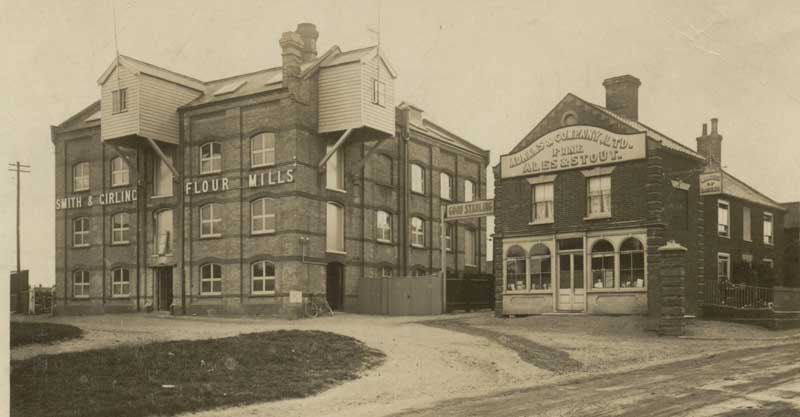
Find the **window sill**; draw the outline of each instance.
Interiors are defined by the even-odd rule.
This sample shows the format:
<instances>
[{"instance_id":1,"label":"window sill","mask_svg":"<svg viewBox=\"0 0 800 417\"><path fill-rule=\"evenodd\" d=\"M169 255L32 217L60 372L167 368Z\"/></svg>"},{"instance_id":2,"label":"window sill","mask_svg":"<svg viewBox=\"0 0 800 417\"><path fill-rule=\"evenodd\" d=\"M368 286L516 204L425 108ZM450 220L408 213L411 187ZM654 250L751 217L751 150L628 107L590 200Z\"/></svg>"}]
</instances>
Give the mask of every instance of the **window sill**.
<instances>
[{"instance_id":1,"label":"window sill","mask_svg":"<svg viewBox=\"0 0 800 417\"><path fill-rule=\"evenodd\" d=\"M129 110L125 109L123 110L122 110L114 112L112 110L112 116L115 115L127 113L128 111Z\"/></svg>"},{"instance_id":2,"label":"window sill","mask_svg":"<svg viewBox=\"0 0 800 417\"><path fill-rule=\"evenodd\" d=\"M423 245L412 244L410 245L412 248L421 249L425 249L425 246Z\"/></svg>"},{"instance_id":3,"label":"window sill","mask_svg":"<svg viewBox=\"0 0 800 417\"><path fill-rule=\"evenodd\" d=\"M215 234L213 235L201 235L199 238L204 240L207 239L211 240L212 239L221 239L223 235L219 234Z\"/></svg>"},{"instance_id":4,"label":"window sill","mask_svg":"<svg viewBox=\"0 0 800 417\"><path fill-rule=\"evenodd\" d=\"M334 254L339 255L347 255L347 252L345 251L341 251L329 249L326 249L326 253Z\"/></svg>"},{"instance_id":5,"label":"window sill","mask_svg":"<svg viewBox=\"0 0 800 417\"><path fill-rule=\"evenodd\" d=\"M86 244L84 245L73 245L72 249L83 249L91 247L91 245L90 244Z\"/></svg>"},{"instance_id":6,"label":"window sill","mask_svg":"<svg viewBox=\"0 0 800 417\"><path fill-rule=\"evenodd\" d=\"M726 235L718 234L718 237L729 239L730 239L730 235Z\"/></svg>"},{"instance_id":7,"label":"window sill","mask_svg":"<svg viewBox=\"0 0 800 417\"><path fill-rule=\"evenodd\" d=\"M552 224L554 223L554 219L544 219L542 220L535 220L531 222L528 223L529 226L538 225Z\"/></svg>"},{"instance_id":8,"label":"window sill","mask_svg":"<svg viewBox=\"0 0 800 417\"><path fill-rule=\"evenodd\" d=\"M249 298L274 298L278 296L274 291L270 291L272 292L251 292Z\"/></svg>"},{"instance_id":9,"label":"window sill","mask_svg":"<svg viewBox=\"0 0 800 417\"><path fill-rule=\"evenodd\" d=\"M412 194L418 195L421 196L425 196L425 193L423 192L416 191L412 190L411 193Z\"/></svg>"},{"instance_id":10,"label":"window sill","mask_svg":"<svg viewBox=\"0 0 800 417\"><path fill-rule=\"evenodd\" d=\"M160 258L173 257L174 255L173 251L168 253L158 254L154 254L150 256L153 258Z\"/></svg>"},{"instance_id":11,"label":"window sill","mask_svg":"<svg viewBox=\"0 0 800 417\"><path fill-rule=\"evenodd\" d=\"M268 164L253 165L249 168L252 170L256 169L260 169L272 167L274 167L277 165L274 163L266 163Z\"/></svg>"},{"instance_id":12,"label":"window sill","mask_svg":"<svg viewBox=\"0 0 800 417\"><path fill-rule=\"evenodd\" d=\"M584 217L583 220L586 221L596 220L605 219L609 219L612 217L610 213L606 214L602 214L590 215Z\"/></svg>"},{"instance_id":13,"label":"window sill","mask_svg":"<svg viewBox=\"0 0 800 417\"><path fill-rule=\"evenodd\" d=\"M376 242L380 244L389 245L393 245L393 242L389 240L377 239Z\"/></svg>"},{"instance_id":14,"label":"window sill","mask_svg":"<svg viewBox=\"0 0 800 417\"><path fill-rule=\"evenodd\" d=\"M174 197L174 195L170 194L169 195L165 194L163 195L154 195L149 198L154 199L164 199L172 197Z\"/></svg>"},{"instance_id":15,"label":"window sill","mask_svg":"<svg viewBox=\"0 0 800 417\"><path fill-rule=\"evenodd\" d=\"M88 300L90 297L87 295L83 296L73 296L73 299L76 300Z\"/></svg>"},{"instance_id":16,"label":"window sill","mask_svg":"<svg viewBox=\"0 0 800 417\"><path fill-rule=\"evenodd\" d=\"M111 299L128 299L130 298L130 294L125 294L127 295L112 295Z\"/></svg>"},{"instance_id":17,"label":"window sill","mask_svg":"<svg viewBox=\"0 0 800 417\"><path fill-rule=\"evenodd\" d=\"M112 184L110 187L111 189L124 187L129 186L130 186L130 183L127 183L123 184Z\"/></svg>"},{"instance_id":18,"label":"window sill","mask_svg":"<svg viewBox=\"0 0 800 417\"><path fill-rule=\"evenodd\" d=\"M216 170L218 171L201 172L197 175L200 176L208 176L222 173L222 170Z\"/></svg>"},{"instance_id":19,"label":"window sill","mask_svg":"<svg viewBox=\"0 0 800 417\"><path fill-rule=\"evenodd\" d=\"M263 231L251 231L251 236L259 236L270 235L274 235L276 231L273 229L269 230Z\"/></svg>"},{"instance_id":20,"label":"window sill","mask_svg":"<svg viewBox=\"0 0 800 417\"><path fill-rule=\"evenodd\" d=\"M125 246L130 244L130 241L122 241L120 242L113 242L109 245L112 246Z\"/></svg>"},{"instance_id":21,"label":"window sill","mask_svg":"<svg viewBox=\"0 0 800 417\"><path fill-rule=\"evenodd\" d=\"M743 241L750 243L752 243L752 239L747 239L743 238Z\"/></svg>"},{"instance_id":22,"label":"window sill","mask_svg":"<svg viewBox=\"0 0 800 417\"><path fill-rule=\"evenodd\" d=\"M223 298L222 295L222 293L203 293L199 294L200 299L201 298L212 299L219 298L219 299Z\"/></svg>"},{"instance_id":23,"label":"window sill","mask_svg":"<svg viewBox=\"0 0 800 417\"><path fill-rule=\"evenodd\" d=\"M85 188L83 189L73 189L73 193L77 193L86 192L90 191L90 188Z\"/></svg>"},{"instance_id":24,"label":"window sill","mask_svg":"<svg viewBox=\"0 0 800 417\"><path fill-rule=\"evenodd\" d=\"M326 190L335 192L345 194L347 194L347 191L342 189L326 187Z\"/></svg>"}]
</instances>

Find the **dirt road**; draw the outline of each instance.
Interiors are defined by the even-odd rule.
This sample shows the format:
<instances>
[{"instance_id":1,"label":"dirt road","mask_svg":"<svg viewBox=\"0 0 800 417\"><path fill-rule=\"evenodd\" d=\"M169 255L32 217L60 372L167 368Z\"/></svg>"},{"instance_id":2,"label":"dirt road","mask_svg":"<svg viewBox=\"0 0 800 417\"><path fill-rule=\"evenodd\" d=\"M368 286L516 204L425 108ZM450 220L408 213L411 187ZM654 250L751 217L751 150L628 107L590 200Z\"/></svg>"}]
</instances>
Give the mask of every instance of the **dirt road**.
<instances>
[{"instance_id":1,"label":"dirt road","mask_svg":"<svg viewBox=\"0 0 800 417\"><path fill-rule=\"evenodd\" d=\"M655 417L678 416L697 417L726 416L781 417L800 416L800 343L730 351L697 359L687 360L630 371L585 378L480 396L443 401L428 408L393 415L397 417L458 416L507 417L534 416L622 416L629 417L650 416Z\"/></svg>"}]
</instances>

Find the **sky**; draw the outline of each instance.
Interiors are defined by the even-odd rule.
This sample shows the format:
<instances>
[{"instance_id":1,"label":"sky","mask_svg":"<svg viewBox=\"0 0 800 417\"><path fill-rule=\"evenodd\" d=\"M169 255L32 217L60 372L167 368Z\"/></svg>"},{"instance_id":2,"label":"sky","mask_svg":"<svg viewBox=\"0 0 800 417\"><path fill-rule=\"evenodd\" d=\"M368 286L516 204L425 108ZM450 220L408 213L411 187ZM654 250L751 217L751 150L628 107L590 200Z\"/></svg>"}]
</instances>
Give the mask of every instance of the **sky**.
<instances>
[{"instance_id":1,"label":"sky","mask_svg":"<svg viewBox=\"0 0 800 417\"><path fill-rule=\"evenodd\" d=\"M380 43L399 75L396 83L397 101L405 100L424 108L427 116L490 152L493 166L562 98L570 92L590 101L604 105L603 79L629 73L643 81L639 91L640 120L693 149L702 124L717 116L723 140L723 163L727 170L777 201L800 201L800 137L793 126L800 112L800 18L800 2L694 1L448 1L385 0L251 1L18 1L0 0L0 99L0 135L8 145L2 153L7 164L19 160L32 166L31 173L22 176L22 268L31 270L31 283L49 285L54 284L54 148L50 140L50 126L59 124L99 98L98 78L115 56L114 17L116 13L119 52L205 81L280 65L279 36L302 22L315 22L320 33L318 48L322 53L334 44L348 50L377 43L377 35L369 29L380 29ZM0 233L0 269L3 274L15 269L14 211L15 183L11 172L0 183Z\"/></svg>"}]
</instances>

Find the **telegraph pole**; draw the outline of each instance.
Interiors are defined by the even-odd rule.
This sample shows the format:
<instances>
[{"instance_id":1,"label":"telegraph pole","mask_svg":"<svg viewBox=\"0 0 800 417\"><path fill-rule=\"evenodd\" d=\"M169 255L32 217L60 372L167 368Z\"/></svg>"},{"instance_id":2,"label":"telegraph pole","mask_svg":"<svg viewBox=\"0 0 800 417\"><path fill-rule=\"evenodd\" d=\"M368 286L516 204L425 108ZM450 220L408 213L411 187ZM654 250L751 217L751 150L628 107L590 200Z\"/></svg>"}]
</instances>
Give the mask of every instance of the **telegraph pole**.
<instances>
[{"instance_id":1,"label":"telegraph pole","mask_svg":"<svg viewBox=\"0 0 800 417\"><path fill-rule=\"evenodd\" d=\"M17 248L16 257L16 270L18 274L21 270L20 245L20 175L23 173L30 173L30 165L23 164L18 161L8 165L12 167L8 170L16 173L16 250Z\"/></svg>"}]
</instances>

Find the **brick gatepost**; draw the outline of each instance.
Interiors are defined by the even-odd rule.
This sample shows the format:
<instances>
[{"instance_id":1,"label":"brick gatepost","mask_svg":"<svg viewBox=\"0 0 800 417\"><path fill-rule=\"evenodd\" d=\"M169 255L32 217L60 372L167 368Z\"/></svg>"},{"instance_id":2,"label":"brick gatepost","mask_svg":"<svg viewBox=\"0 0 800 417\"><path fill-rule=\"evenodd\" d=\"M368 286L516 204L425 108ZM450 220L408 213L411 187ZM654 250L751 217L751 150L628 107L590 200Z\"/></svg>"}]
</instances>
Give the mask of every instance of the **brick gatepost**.
<instances>
[{"instance_id":1,"label":"brick gatepost","mask_svg":"<svg viewBox=\"0 0 800 417\"><path fill-rule=\"evenodd\" d=\"M658 251L661 256L659 272L660 300L661 307L658 319L658 334L666 336L680 336L685 334L685 326L684 317L686 309L685 304L685 286L687 270L686 261L687 249L674 241L669 241L666 245L659 247Z\"/></svg>"}]
</instances>

